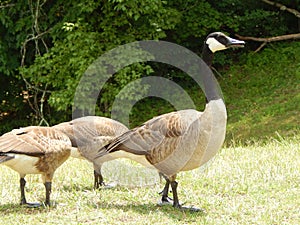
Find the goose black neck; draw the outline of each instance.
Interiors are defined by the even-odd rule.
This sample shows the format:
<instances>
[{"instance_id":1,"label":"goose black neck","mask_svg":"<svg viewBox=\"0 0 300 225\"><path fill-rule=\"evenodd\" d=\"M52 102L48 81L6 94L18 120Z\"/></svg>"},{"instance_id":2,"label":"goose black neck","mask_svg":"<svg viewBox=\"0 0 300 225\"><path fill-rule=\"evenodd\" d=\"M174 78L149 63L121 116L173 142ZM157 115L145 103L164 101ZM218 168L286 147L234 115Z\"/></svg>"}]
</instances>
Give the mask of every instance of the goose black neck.
<instances>
[{"instance_id":1,"label":"goose black neck","mask_svg":"<svg viewBox=\"0 0 300 225\"><path fill-rule=\"evenodd\" d=\"M220 95L220 90L214 85L216 82L217 81L212 81L216 78L212 75L214 74L211 71L211 76L207 76L206 80L205 78L204 81L204 87L206 103L207 103L212 100L216 100L221 98ZM209 68L211 68L214 55L214 54L209 48L205 42L202 51L202 59L206 64Z\"/></svg>"},{"instance_id":2,"label":"goose black neck","mask_svg":"<svg viewBox=\"0 0 300 225\"><path fill-rule=\"evenodd\" d=\"M205 42L203 47L202 54L202 58L205 63L210 67L211 67L213 59L214 54L213 53L208 47L206 43Z\"/></svg>"}]
</instances>

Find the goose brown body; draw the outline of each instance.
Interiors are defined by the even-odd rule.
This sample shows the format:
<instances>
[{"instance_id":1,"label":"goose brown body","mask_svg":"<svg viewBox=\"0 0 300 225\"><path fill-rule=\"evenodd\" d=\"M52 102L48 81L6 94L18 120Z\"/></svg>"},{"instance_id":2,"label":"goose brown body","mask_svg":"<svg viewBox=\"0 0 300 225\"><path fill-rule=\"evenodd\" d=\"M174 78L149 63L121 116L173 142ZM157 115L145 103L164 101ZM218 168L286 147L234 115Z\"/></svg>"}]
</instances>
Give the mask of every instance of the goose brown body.
<instances>
[{"instance_id":1,"label":"goose brown body","mask_svg":"<svg viewBox=\"0 0 300 225\"><path fill-rule=\"evenodd\" d=\"M63 133L54 129L47 127L30 126L25 128L15 129L10 132L3 134L0 138L0 163L9 167L19 173L20 177L21 195L21 204L26 204L24 189L25 185L25 179L26 174L41 174L43 182L46 188L46 199L45 204L50 205L50 200L51 184L54 173L59 166L65 162L70 155L71 149L72 148L70 139Z\"/></svg>"},{"instance_id":2,"label":"goose brown body","mask_svg":"<svg viewBox=\"0 0 300 225\"><path fill-rule=\"evenodd\" d=\"M129 151L134 154L143 154L150 163L167 177L171 177L181 171L185 171L195 169L202 165L208 160L214 156L224 141L225 135L226 118L227 118L225 105L222 100L217 100L209 102L204 112L201 112L191 109L174 112L155 117L145 123L141 126L131 130L118 137L113 142L108 145L108 149Z\"/></svg>"},{"instance_id":3,"label":"goose brown body","mask_svg":"<svg viewBox=\"0 0 300 225\"><path fill-rule=\"evenodd\" d=\"M68 122L64 122L53 126L53 128L61 131L67 135L70 139L72 143L73 149L71 156L78 158L83 158L93 163L94 169L94 188L99 188L100 185L104 184L103 179L101 172L101 167L105 162L119 158L128 158L132 160L136 161L144 165L150 165L144 156L136 155L122 151L119 151L105 156L100 158L97 157L99 148L103 147L117 136L121 135L129 130L126 126L119 122L115 120L109 118L94 116L87 116L85 117L78 118Z\"/></svg>"}]
</instances>

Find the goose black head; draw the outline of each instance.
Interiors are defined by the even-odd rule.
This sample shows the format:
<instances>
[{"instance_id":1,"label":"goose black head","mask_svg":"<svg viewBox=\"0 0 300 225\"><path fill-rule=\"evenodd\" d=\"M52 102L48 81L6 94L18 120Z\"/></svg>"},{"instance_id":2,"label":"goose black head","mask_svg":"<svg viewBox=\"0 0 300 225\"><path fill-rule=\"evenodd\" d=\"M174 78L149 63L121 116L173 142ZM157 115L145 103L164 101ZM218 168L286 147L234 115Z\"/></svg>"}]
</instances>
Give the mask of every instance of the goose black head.
<instances>
[{"instance_id":1,"label":"goose black head","mask_svg":"<svg viewBox=\"0 0 300 225\"><path fill-rule=\"evenodd\" d=\"M221 32L215 32L208 35L205 41L206 46L207 45L211 52L213 52L213 53L217 51L224 50L231 47L244 47L245 42L240 40L234 39L230 37L227 36Z\"/></svg>"}]
</instances>

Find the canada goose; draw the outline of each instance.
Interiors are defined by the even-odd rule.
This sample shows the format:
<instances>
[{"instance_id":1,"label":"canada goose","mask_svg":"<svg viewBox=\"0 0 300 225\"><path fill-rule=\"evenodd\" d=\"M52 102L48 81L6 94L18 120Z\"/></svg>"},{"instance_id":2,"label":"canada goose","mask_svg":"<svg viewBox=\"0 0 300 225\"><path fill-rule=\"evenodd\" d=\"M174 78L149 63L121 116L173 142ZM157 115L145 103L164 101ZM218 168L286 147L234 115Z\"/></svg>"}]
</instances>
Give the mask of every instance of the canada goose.
<instances>
[{"instance_id":1,"label":"canada goose","mask_svg":"<svg viewBox=\"0 0 300 225\"><path fill-rule=\"evenodd\" d=\"M207 102L205 110L201 112L191 109L182 110L161 115L149 120L142 125L131 130L118 137L103 148L99 150L99 157L103 155L122 150L135 154L144 155L149 162L166 178L166 184L162 193L162 201L168 201L168 195L169 185L171 185L173 196L173 207L183 208L178 201L176 175L179 171L188 171L200 167L214 156L223 143L225 136L227 116L226 108L221 96L215 91L209 91L209 87L204 81L204 89ZM208 35L204 43L203 50L203 61L210 67L214 56L212 55L217 51L224 50L230 47L243 47L246 42L233 39L220 32L215 32Z\"/></svg>"},{"instance_id":2,"label":"canada goose","mask_svg":"<svg viewBox=\"0 0 300 225\"><path fill-rule=\"evenodd\" d=\"M67 135L71 139L73 150L72 148L71 156L77 158L83 158L93 163L94 171L94 187L95 189L100 187L100 185L104 185L103 177L101 173L101 167L105 162L119 158L127 158L135 161L145 166L151 166L144 156L136 155L122 151L120 151L98 158L96 158L99 149L112 140L117 136L121 135L129 130L126 126L119 122L110 118L94 116L88 116L84 117L81 117L68 122L63 122L52 127L61 131Z\"/></svg>"},{"instance_id":3,"label":"canada goose","mask_svg":"<svg viewBox=\"0 0 300 225\"><path fill-rule=\"evenodd\" d=\"M38 206L38 203L27 203L25 196L25 185L26 183L25 178L26 174L41 174L44 185L45 185L46 193L45 205L50 205L50 197L52 180L55 170L64 162L65 162L70 155L71 147L71 141L66 135L61 132L49 127L32 126L13 130L0 136L0 163L9 167L19 173L20 177L21 203L33 206Z\"/></svg>"}]
</instances>

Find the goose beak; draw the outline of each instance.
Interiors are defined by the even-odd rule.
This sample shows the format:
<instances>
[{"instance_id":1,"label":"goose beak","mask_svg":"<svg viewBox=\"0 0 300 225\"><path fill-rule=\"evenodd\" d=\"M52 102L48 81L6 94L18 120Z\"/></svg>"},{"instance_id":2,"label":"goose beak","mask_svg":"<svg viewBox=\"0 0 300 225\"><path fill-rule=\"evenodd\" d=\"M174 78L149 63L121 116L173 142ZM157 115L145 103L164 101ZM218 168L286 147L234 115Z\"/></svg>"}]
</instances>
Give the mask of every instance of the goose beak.
<instances>
[{"instance_id":1,"label":"goose beak","mask_svg":"<svg viewBox=\"0 0 300 225\"><path fill-rule=\"evenodd\" d=\"M226 46L227 47L244 47L245 43L244 41L239 40L228 37L228 42Z\"/></svg>"}]
</instances>

